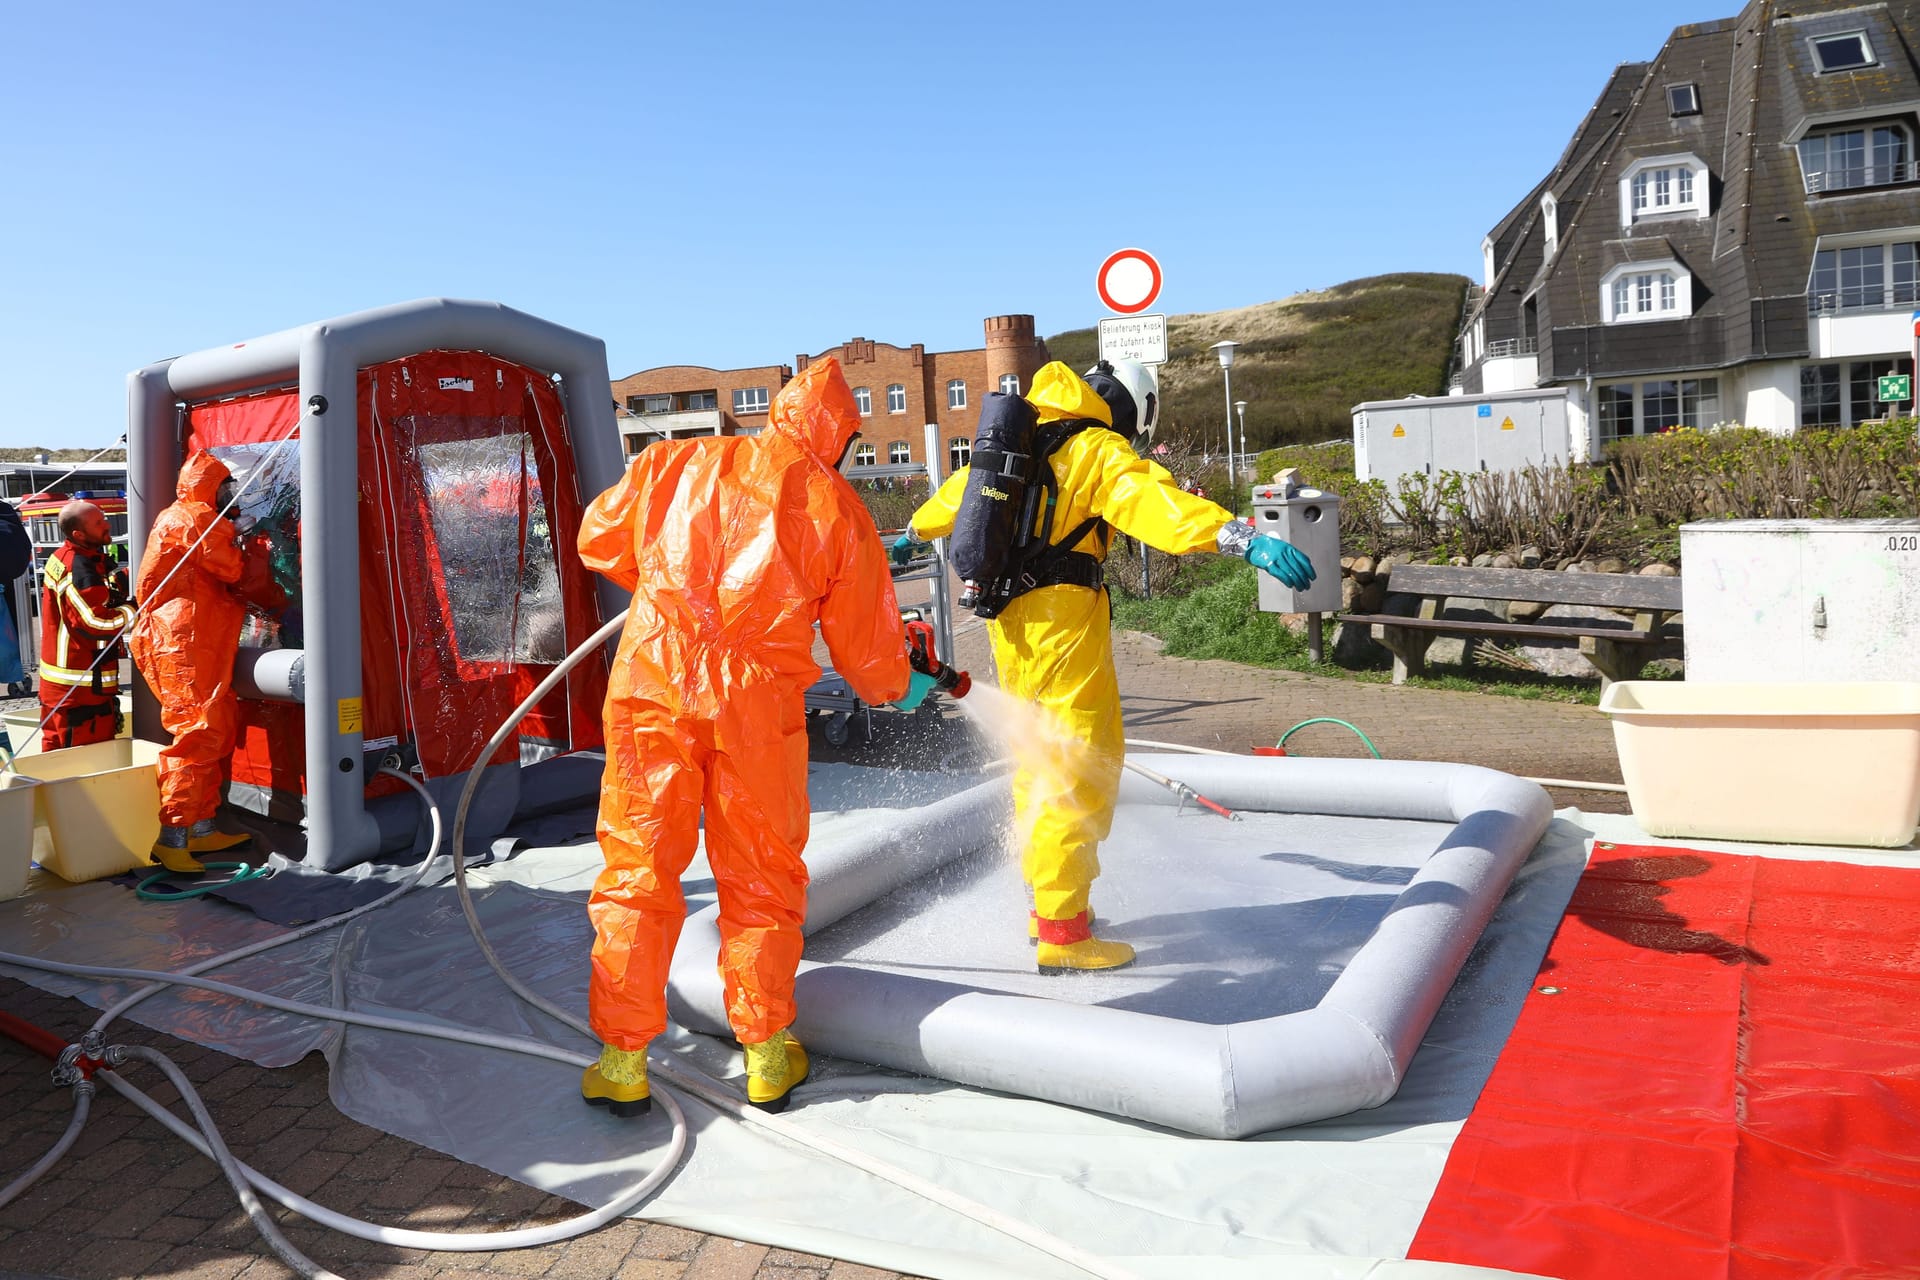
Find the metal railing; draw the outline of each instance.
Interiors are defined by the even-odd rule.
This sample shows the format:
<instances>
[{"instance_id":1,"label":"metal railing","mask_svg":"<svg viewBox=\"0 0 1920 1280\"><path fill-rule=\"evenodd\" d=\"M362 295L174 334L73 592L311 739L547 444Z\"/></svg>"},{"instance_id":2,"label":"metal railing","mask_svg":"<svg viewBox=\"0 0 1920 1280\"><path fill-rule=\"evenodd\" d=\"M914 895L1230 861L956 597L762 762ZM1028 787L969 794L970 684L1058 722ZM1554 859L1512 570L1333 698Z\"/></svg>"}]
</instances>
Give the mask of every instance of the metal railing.
<instances>
[{"instance_id":1,"label":"metal railing","mask_svg":"<svg viewBox=\"0 0 1920 1280\"><path fill-rule=\"evenodd\" d=\"M1808 171L1803 175L1806 194L1816 195L1920 181L1920 162L1905 161L1901 162L1850 165L1835 169Z\"/></svg>"},{"instance_id":2,"label":"metal railing","mask_svg":"<svg viewBox=\"0 0 1920 1280\"><path fill-rule=\"evenodd\" d=\"M1538 339L1531 337L1493 340L1487 344L1485 355L1488 359L1513 357L1538 354Z\"/></svg>"},{"instance_id":3,"label":"metal railing","mask_svg":"<svg viewBox=\"0 0 1920 1280\"><path fill-rule=\"evenodd\" d=\"M1909 281L1886 285L1856 286L1808 294L1808 312L1815 315L1842 312L1898 309L1920 303L1920 281Z\"/></svg>"}]
</instances>

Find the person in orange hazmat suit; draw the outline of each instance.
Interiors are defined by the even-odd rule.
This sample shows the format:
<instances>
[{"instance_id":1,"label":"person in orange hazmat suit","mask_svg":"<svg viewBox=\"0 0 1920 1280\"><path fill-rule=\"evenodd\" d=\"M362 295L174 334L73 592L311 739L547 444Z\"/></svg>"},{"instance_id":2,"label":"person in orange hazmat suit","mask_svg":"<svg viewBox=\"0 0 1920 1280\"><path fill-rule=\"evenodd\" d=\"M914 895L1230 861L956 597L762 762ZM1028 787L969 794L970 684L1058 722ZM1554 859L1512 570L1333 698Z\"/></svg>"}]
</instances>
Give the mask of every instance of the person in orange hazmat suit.
<instances>
[{"instance_id":1,"label":"person in orange hazmat suit","mask_svg":"<svg viewBox=\"0 0 1920 1280\"><path fill-rule=\"evenodd\" d=\"M1038 708L1047 730L1013 743L1015 829L1021 844L1022 873L1035 899L1029 924L1040 972L1118 968L1134 961L1131 944L1093 936L1089 892L1099 870L1097 847L1109 834L1125 755L1120 699L1111 646L1111 612L1100 573L1114 529L1170 555L1211 549L1238 555L1299 591L1316 575L1307 556L1282 539L1262 534L1224 508L1184 490L1164 468L1142 456L1157 422L1157 386L1139 361L1099 365L1084 378L1056 360L1037 371L1026 398L1038 411L1039 425L1083 421L1047 458L1058 491L1049 552L1028 576L1031 585L986 624L1003 691ZM970 470L962 467L915 511L894 552L906 555L917 541L953 533Z\"/></svg>"},{"instance_id":2,"label":"person in orange hazmat suit","mask_svg":"<svg viewBox=\"0 0 1920 1280\"><path fill-rule=\"evenodd\" d=\"M245 608L239 590L245 565L236 529L220 512L229 502L230 471L211 453L195 452L186 459L178 477L176 501L159 514L148 534L134 589L141 611L129 637L132 658L159 704L161 724L173 740L159 751L158 768L162 830L152 854L167 869L182 873L205 870L195 854L224 851L245 843L250 837L218 831L212 820L220 803L224 770L235 741L239 714L231 680Z\"/></svg>"},{"instance_id":3,"label":"person in orange hazmat suit","mask_svg":"<svg viewBox=\"0 0 1920 1280\"><path fill-rule=\"evenodd\" d=\"M775 397L764 434L655 443L637 456L621 481L588 506L577 543L584 564L634 593L605 702L606 765L597 832L605 861L587 907L596 932L589 987L590 1023L604 1044L599 1062L582 1077L583 1098L623 1116L641 1114L651 1105L644 1049L666 1026L666 973L686 913L679 882L703 831L719 899L720 966L730 1024L745 1051L748 1101L767 1110L781 1110L808 1069L807 1056L790 1034L808 880L802 854L809 832L804 692L820 675L811 655L816 620L837 671L863 701L913 707L924 697L933 679L912 671L885 551L865 507L835 466L857 434L859 410L836 360L810 364Z\"/></svg>"}]
</instances>

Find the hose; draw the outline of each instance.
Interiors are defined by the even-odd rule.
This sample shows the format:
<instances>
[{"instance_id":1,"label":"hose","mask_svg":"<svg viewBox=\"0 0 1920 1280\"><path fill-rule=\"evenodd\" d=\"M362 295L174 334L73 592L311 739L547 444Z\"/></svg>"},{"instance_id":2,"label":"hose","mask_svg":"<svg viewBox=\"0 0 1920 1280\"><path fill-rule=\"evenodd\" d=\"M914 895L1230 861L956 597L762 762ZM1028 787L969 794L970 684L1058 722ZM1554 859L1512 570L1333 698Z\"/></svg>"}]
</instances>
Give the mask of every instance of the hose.
<instances>
[{"instance_id":1,"label":"hose","mask_svg":"<svg viewBox=\"0 0 1920 1280\"><path fill-rule=\"evenodd\" d=\"M363 1014L282 998L197 976L345 923L388 904L423 883L441 847L444 832L440 811L425 788L402 771L381 769L414 789L428 809L431 833L429 847L413 877L382 897L340 914L200 962L176 973L66 964L0 952L0 962L80 977L145 981L150 983L101 1013L85 1040L99 1045L109 1024L135 1005L172 985L198 988L293 1013L347 1024L529 1054L584 1069L596 1060L541 1042ZM365 1240L427 1251L491 1251L552 1243L594 1230L629 1211L654 1191L678 1165L688 1140L684 1112L672 1097L662 1097L673 1127L668 1152L659 1165L635 1186L601 1208L575 1218L542 1227L479 1233L426 1232L385 1226L352 1218L303 1198L228 1155L244 1179L281 1204L322 1225ZM101 1073L115 1089L208 1157L222 1163L207 1129L195 1130L114 1072ZM84 1114L53 1151L0 1195L0 1206L27 1188L57 1162L84 1123ZM43 1052L61 1053L59 1039L35 1028L8 1018L0 1028ZM299 1271L301 1264L289 1258L288 1265ZM93 1086L83 1081L89 1101Z\"/></svg>"},{"instance_id":2,"label":"hose","mask_svg":"<svg viewBox=\"0 0 1920 1280\"><path fill-rule=\"evenodd\" d=\"M1307 719L1296 724L1283 733L1276 744L1276 748L1284 748L1286 742L1292 735L1301 729L1316 724L1335 724L1346 728L1357 735L1375 759L1383 759L1382 754L1364 732L1348 721L1332 717L1321 716Z\"/></svg>"},{"instance_id":3,"label":"hose","mask_svg":"<svg viewBox=\"0 0 1920 1280\"><path fill-rule=\"evenodd\" d=\"M110 1065L119 1065L128 1060L142 1061L158 1068L176 1088L199 1126L209 1152L234 1191L253 1226L278 1256L304 1280L343 1280L337 1274L327 1270L304 1255L286 1238L249 1184L247 1173L227 1148L203 1101L183 1072L163 1054L143 1046L116 1046L108 1051Z\"/></svg>"}]
</instances>

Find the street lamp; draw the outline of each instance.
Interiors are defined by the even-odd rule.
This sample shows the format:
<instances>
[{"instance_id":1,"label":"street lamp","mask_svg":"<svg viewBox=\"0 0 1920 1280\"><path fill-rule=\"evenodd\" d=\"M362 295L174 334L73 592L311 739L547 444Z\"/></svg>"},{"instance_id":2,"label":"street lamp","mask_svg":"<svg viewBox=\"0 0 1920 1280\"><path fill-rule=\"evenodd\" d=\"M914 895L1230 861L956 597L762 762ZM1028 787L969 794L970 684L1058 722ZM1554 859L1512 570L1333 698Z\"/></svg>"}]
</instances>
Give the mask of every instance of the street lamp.
<instances>
[{"instance_id":1,"label":"street lamp","mask_svg":"<svg viewBox=\"0 0 1920 1280\"><path fill-rule=\"evenodd\" d=\"M1245 429L1244 412L1247 404L1245 400L1234 401L1234 408L1238 418L1239 436L1243 461L1247 446Z\"/></svg>"},{"instance_id":2,"label":"street lamp","mask_svg":"<svg viewBox=\"0 0 1920 1280\"><path fill-rule=\"evenodd\" d=\"M1230 372L1233 362L1235 348L1241 344L1231 340L1224 340L1210 347L1217 356L1222 369L1226 392L1227 413L1226 422L1229 486L1230 491L1236 479L1233 433L1234 421L1233 417Z\"/></svg>"}]
</instances>

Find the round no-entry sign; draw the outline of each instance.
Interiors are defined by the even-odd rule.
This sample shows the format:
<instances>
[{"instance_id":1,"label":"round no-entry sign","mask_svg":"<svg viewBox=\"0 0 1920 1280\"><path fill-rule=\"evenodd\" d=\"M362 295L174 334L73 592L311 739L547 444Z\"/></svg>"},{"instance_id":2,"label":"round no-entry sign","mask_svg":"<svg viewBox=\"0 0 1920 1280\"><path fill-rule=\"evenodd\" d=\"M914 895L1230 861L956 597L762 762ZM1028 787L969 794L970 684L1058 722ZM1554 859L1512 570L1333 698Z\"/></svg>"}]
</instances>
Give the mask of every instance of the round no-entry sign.
<instances>
[{"instance_id":1,"label":"round no-entry sign","mask_svg":"<svg viewBox=\"0 0 1920 1280\"><path fill-rule=\"evenodd\" d=\"M1161 267L1152 255L1138 248L1126 248L1109 255L1100 267L1097 277L1097 289L1102 303L1110 309L1121 314L1133 314L1145 310L1155 302L1162 285Z\"/></svg>"}]
</instances>

